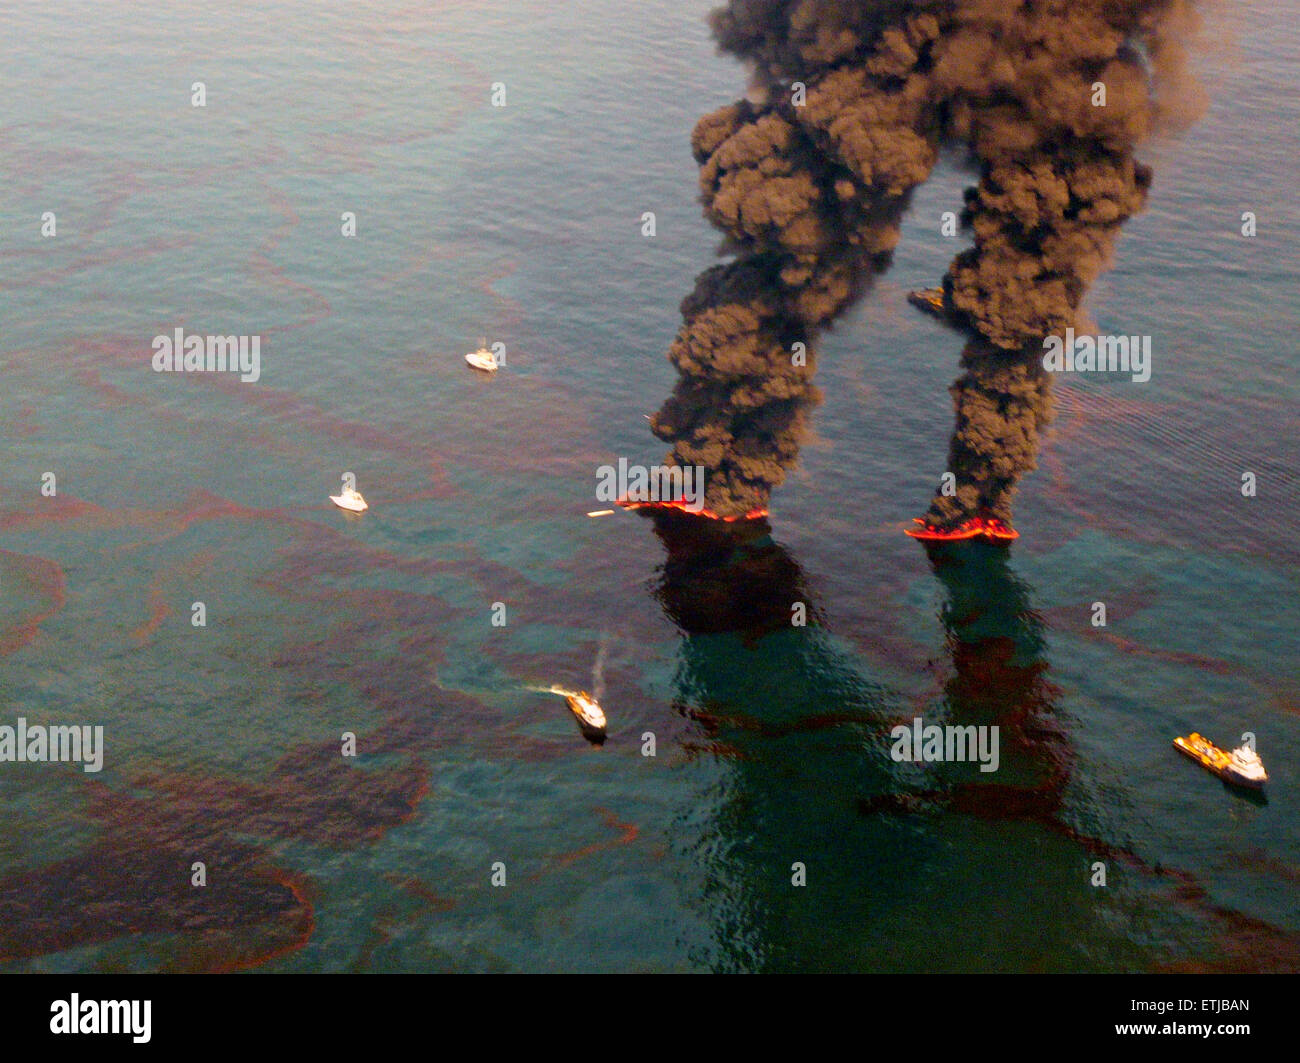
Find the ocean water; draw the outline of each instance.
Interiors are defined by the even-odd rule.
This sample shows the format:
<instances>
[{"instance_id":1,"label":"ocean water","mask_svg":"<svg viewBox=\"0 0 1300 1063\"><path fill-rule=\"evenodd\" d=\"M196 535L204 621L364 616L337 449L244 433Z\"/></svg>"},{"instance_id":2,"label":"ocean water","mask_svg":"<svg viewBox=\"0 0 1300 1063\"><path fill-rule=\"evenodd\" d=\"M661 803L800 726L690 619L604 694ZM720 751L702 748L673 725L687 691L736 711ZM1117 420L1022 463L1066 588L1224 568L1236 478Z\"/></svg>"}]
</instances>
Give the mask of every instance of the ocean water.
<instances>
[{"instance_id":1,"label":"ocean water","mask_svg":"<svg viewBox=\"0 0 1300 1063\"><path fill-rule=\"evenodd\" d=\"M105 767L0 762L0 970L515 971L857 970L928 971L1296 970L1300 965L1300 608L1296 350L1300 32L1282 0L1214 9L1194 65L1210 104L1191 131L1146 146L1156 184L1087 304L1101 331L1153 336L1151 381L1062 379L1057 419L1018 498L1013 548L965 547L929 556L900 529L925 507L945 461L960 338L906 306L907 290L935 283L958 246L938 229L971 177L950 159L916 195L893 267L821 343L815 432L765 526L726 533L622 513L589 520L597 465L661 455L645 423L675 380L664 356L695 274L713 262L718 238L700 216L688 136L697 116L744 93L746 71L713 50L702 0L281 3L248 12L217 3L9 3L0 51L0 429L0 723L102 725ZM260 380L151 372L152 337L176 330L262 336ZM915 718L1001 728L1001 768L893 763L890 728ZM1176 754L1170 740L1193 729L1227 745L1252 731L1272 777L1266 801L1244 798ZM589 746L546 685L592 686L599 661L610 739ZM507 368L488 380L462 363L481 336L506 344ZM349 470L372 507L352 518L327 501ZM1258 213L1258 236L1240 235L1245 210Z\"/></svg>"}]
</instances>

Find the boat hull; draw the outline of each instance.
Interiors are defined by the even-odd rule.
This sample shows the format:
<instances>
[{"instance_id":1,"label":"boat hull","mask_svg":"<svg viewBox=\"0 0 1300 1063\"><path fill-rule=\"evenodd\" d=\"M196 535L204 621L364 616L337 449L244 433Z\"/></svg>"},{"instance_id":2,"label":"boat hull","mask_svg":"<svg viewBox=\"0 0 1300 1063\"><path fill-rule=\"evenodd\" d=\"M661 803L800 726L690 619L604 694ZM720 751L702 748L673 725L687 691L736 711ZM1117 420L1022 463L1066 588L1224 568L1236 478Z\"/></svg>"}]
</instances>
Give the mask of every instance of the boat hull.
<instances>
[{"instance_id":1,"label":"boat hull","mask_svg":"<svg viewBox=\"0 0 1300 1063\"><path fill-rule=\"evenodd\" d=\"M1232 767L1227 754L1211 746L1212 752L1207 751L1182 736L1174 739L1173 744L1180 752L1229 784L1251 790L1262 790L1267 782L1267 776L1261 779L1257 779L1242 775Z\"/></svg>"},{"instance_id":2,"label":"boat hull","mask_svg":"<svg viewBox=\"0 0 1300 1063\"><path fill-rule=\"evenodd\" d=\"M601 743L606 740L606 723L602 721L596 721L590 718L576 697L566 696L566 702L584 736L590 741Z\"/></svg>"},{"instance_id":3,"label":"boat hull","mask_svg":"<svg viewBox=\"0 0 1300 1063\"><path fill-rule=\"evenodd\" d=\"M357 503L346 499L342 496L330 496L330 500L339 508L349 512L361 513L368 509L368 504L363 501Z\"/></svg>"},{"instance_id":4,"label":"boat hull","mask_svg":"<svg viewBox=\"0 0 1300 1063\"><path fill-rule=\"evenodd\" d=\"M943 294L941 289L928 289L909 292L907 297L909 302L918 309L933 316L942 318L947 316L947 311L943 301Z\"/></svg>"},{"instance_id":5,"label":"boat hull","mask_svg":"<svg viewBox=\"0 0 1300 1063\"><path fill-rule=\"evenodd\" d=\"M925 289L909 292L907 297L912 306L924 313L943 321L953 327L960 328L968 325L969 317L951 305L942 289Z\"/></svg>"}]
</instances>

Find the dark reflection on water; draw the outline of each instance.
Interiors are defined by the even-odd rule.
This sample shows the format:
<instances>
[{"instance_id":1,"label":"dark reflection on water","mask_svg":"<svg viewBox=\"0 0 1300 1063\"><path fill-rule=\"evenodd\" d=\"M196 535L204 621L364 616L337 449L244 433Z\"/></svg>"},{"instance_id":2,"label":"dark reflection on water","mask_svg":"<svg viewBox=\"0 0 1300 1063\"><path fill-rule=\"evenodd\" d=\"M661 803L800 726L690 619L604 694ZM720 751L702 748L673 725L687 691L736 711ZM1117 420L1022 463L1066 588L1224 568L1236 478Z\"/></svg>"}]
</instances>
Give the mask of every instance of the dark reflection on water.
<instances>
[{"instance_id":1,"label":"dark reflection on water","mask_svg":"<svg viewBox=\"0 0 1300 1063\"><path fill-rule=\"evenodd\" d=\"M686 517L667 512L654 514L654 530L667 552L655 594L668 617L688 635L734 632L748 638L791 627L793 602L809 603L802 572L789 553L772 539L770 526L765 519L730 523Z\"/></svg>"},{"instance_id":2,"label":"dark reflection on water","mask_svg":"<svg viewBox=\"0 0 1300 1063\"><path fill-rule=\"evenodd\" d=\"M702 900L713 926L713 944L692 954L692 962L725 971L808 968L825 934L825 887L831 883L833 904L861 905L863 899L852 884L857 874L845 865L861 859L852 808L854 788L865 780L888 788L892 766L864 746L864 737L881 732L889 720L885 689L859 672L831 639L801 568L761 520L732 525L658 513L651 519L667 554L653 590L665 613L683 631L673 708L696 726L702 742L695 748L726 759L732 769L705 806L678 817L673 837L696 858L702 873ZM795 862L819 885L816 898L790 885ZM834 914L833 923L854 916L848 911ZM794 622L802 610L807 625Z\"/></svg>"},{"instance_id":3,"label":"dark reflection on water","mask_svg":"<svg viewBox=\"0 0 1300 1063\"><path fill-rule=\"evenodd\" d=\"M672 825L673 842L690 854L701 870L702 904L714 933L710 948L693 950L692 962L720 971L903 970L1296 969L1297 941L1283 930L1214 903L1188 872L1148 863L1128 845L1105 841L1101 803L1088 780L1076 780L1076 757L1059 712L1060 691L1050 682L1043 619L1032 606L1032 589L1010 569L1006 549L975 543L931 545L926 552L945 597L940 612L951 671L936 698L915 707L866 676L828 630L798 562L776 541L765 522L729 525L658 513L650 519L667 555L653 589L665 613L683 632L673 708L696 727L702 741L687 748L723 759L730 769L722 781ZM930 723L999 727L999 770L982 774L975 763L899 764L890 759L890 729L917 716ZM1141 940L1150 930L1089 882L1095 861L1106 862L1109 876L1127 877L1157 910L1200 926L1189 946L1162 923L1165 941ZM795 603L806 605L808 626L791 624ZM1031 919L1012 914L1038 906L1041 915ZM808 885L792 884L801 863Z\"/></svg>"},{"instance_id":4,"label":"dark reflection on water","mask_svg":"<svg viewBox=\"0 0 1300 1063\"><path fill-rule=\"evenodd\" d=\"M974 541L955 544L927 543L926 552L946 596L940 614L953 673L943 688L951 724L999 727L1000 763L997 772L983 773L966 765L939 764L931 771L939 785L923 794L887 795L861 803L864 814L887 806L892 799L913 804L921 797L948 798L964 812L1012 818L1053 818L1059 813L1073 756L1055 704L1060 691L1049 682L1043 619L1030 605L1031 588L1009 569L1007 549Z\"/></svg>"}]
</instances>

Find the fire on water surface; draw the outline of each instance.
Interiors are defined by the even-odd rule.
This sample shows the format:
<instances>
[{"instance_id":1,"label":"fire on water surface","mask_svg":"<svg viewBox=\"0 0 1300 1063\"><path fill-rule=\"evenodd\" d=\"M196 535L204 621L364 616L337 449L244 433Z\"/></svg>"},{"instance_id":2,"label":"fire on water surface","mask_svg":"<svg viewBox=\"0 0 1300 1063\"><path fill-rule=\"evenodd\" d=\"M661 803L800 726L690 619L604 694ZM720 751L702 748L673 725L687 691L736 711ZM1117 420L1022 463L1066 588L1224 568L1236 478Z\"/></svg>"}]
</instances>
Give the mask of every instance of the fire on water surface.
<instances>
[{"instance_id":1,"label":"fire on water surface","mask_svg":"<svg viewBox=\"0 0 1300 1063\"><path fill-rule=\"evenodd\" d=\"M949 541L973 539L982 539L993 543L1009 542L1019 537L1019 533L1004 522L995 518L971 517L950 528L944 529L928 523L923 518L913 518L914 523L921 527L904 529L907 536L926 541Z\"/></svg>"},{"instance_id":2,"label":"fire on water surface","mask_svg":"<svg viewBox=\"0 0 1300 1063\"><path fill-rule=\"evenodd\" d=\"M622 498L615 503L624 509L633 510L641 509L677 511L686 514L729 523L740 521L764 519L770 514L766 508L754 508L740 515L723 516L705 508L691 509L684 500L649 501L638 501Z\"/></svg>"},{"instance_id":3,"label":"fire on water surface","mask_svg":"<svg viewBox=\"0 0 1300 1063\"><path fill-rule=\"evenodd\" d=\"M919 527L904 529L907 536L926 541L952 541L978 539L994 543L1007 543L1019 538L1019 532L997 517L970 517L949 528L940 528L920 518L912 518ZM654 501L635 501L624 498L617 501L619 507L630 510L672 511L728 523L766 519L770 512L764 508L755 508L741 515L723 516L706 509L693 510L682 500Z\"/></svg>"}]
</instances>

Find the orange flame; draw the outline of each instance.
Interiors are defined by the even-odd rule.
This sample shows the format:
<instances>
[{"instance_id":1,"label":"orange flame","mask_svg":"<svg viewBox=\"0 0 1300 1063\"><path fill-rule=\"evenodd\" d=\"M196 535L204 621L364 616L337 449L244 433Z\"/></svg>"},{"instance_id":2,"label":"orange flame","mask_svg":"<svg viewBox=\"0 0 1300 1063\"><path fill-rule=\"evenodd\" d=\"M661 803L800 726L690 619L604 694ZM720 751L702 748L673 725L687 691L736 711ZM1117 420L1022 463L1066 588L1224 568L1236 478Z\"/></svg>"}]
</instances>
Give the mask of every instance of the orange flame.
<instances>
[{"instance_id":1,"label":"orange flame","mask_svg":"<svg viewBox=\"0 0 1300 1063\"><path fill-rule=\"evenodd\" d=\"M943 529L928 523L920 517L912 519L921 528L905 529L906 534L917 539L927 541L951 541L973 539L983 539L989 542L1009 542L1019 537L1019 533L1004 522L996 518L972 517L949 529Z\"/></svg>"},{"instance_id":2,"label":"orange flame","mask_svg":"<svg viewBox=\"0 0 1300 1063\"><path fill-rule=\"evenodd\" d=\"M723 516L705 508L697 510L689 509L685 500L647 501L635 501L624 498L616 501L617 506L630 510L643 509L676 510L687 514L730 523L743 520L755 520L767 517L770 512L764 508L755 508L742 515Z\"/></svg>"}]
</instances>

